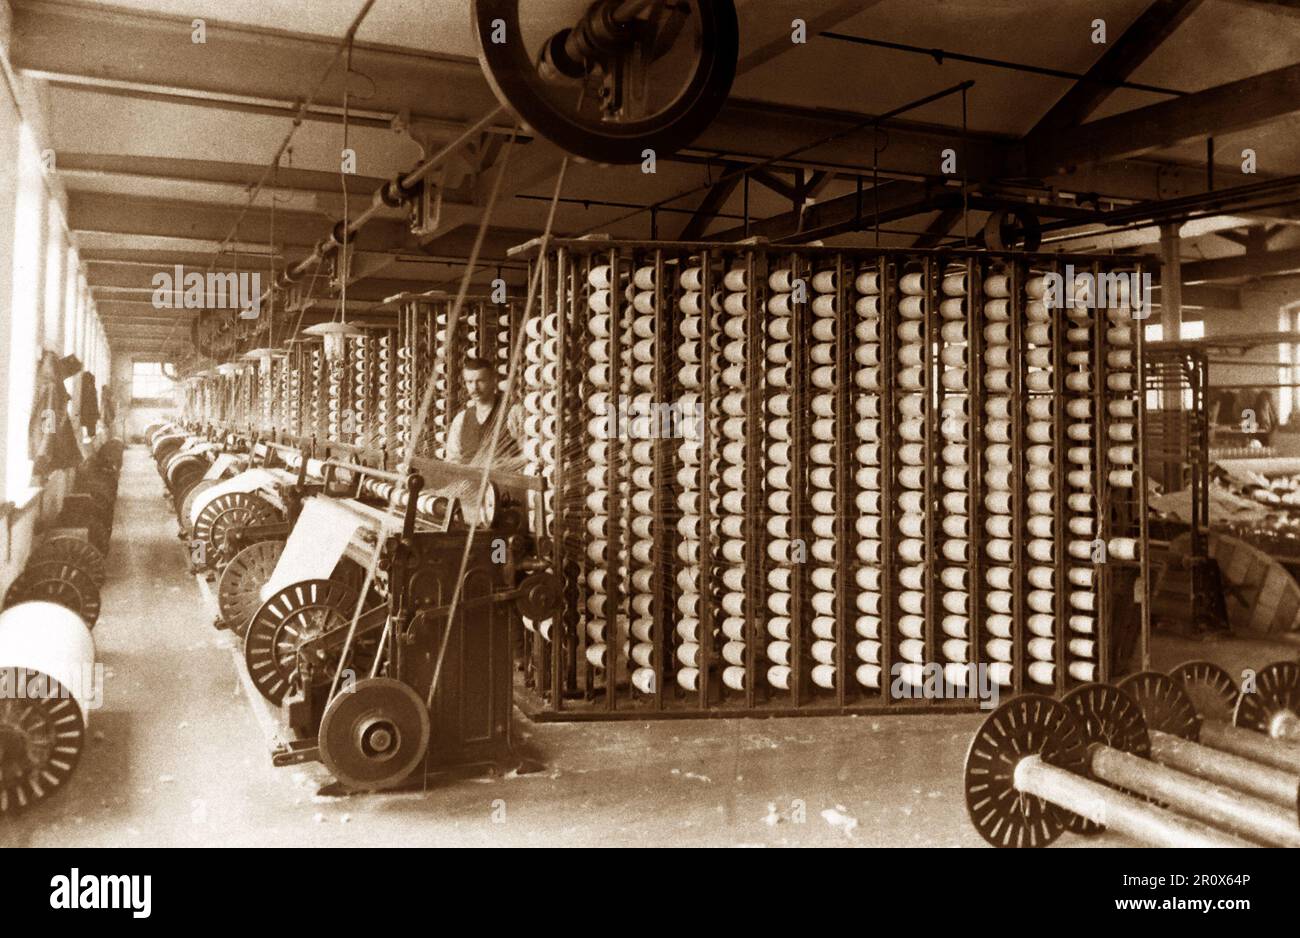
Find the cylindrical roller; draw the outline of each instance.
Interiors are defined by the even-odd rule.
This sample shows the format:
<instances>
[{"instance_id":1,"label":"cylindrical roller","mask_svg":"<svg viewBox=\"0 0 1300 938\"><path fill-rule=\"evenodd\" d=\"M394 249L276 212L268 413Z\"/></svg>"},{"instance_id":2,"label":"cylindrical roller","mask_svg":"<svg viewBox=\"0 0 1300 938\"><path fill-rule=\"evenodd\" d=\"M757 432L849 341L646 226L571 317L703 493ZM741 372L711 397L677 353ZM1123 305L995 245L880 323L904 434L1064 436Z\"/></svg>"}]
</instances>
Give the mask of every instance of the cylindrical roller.
<instances>
[{"instance_id":1,"label":"cylindrical roller","mask_svg":"<svg viewBox=\"0 0 1300 938\"><path fill-rule=\"evenodd\" d=\"M1128 753L1098 745L1091 753L1091 768L1094 775L1109 783L1165 803L1183 813L1210 823L1217 827L1266 844L1280 846L1300 846L1300 829L1297 825L1294 809L1288 810L1214 783L1163 767Z\"/></svg>"},{"instance_id":2,"label":"cylindrical roller","mask_svg":"<svg viewBox=\"0 0 1300 938\"><path fill-rule=\"evenodd\" d=\"M99 704L94 669L94 647L89 628L76 613L54 602L33 601L21 603L0 613L0 676L5 692L0 698L0 814L23 809L49 796L68 780L75 768L84 744L90 709Z\"/></svg>"},{"instance_id":3,"label":"cylindrical roller","mask_svg":"<svg viewBox=\"0 0 1300 938\"><path fill-rule=\"evenodd\" d=\"M1045 763L1040 756L1034 755L1020 759L1014 770L1015 787L1019 792L1040 798L1088 820L1138 840L1148 846L1181 848L1192 847L1215 848L1252 846L1248 842L1195 821L1155 808L1147 803L1074 773ZM1144 760L1129 756L1139 764Z\"/></svg>"},{"instance_id":4,"label":"cylindrical roller","mask_svg":"<svg viewBox=\"0 0 1300 938\"><path fill-rule=\"evenodd\" d=\"M1271 739L1264 735L1215 721L1206 720L1201 724L1200 741L1204 745L1260 762L1273 767L1300 774L1300 746Z\"/></svg>"},{"instance_id":5,"label":"cylindrical roller","mask_svg":"<svg viewBox=\"0 0 1300 938\"><path fill-rule=\"evenodd\" d=\"M1152 759L1171 768L1221 784L1293 810L1300 802L1300 776L1281 769L1263 765L1255 761L1211 748L1168 733L1153 730L1149 732Z\"/></svg>"}]
</instances>

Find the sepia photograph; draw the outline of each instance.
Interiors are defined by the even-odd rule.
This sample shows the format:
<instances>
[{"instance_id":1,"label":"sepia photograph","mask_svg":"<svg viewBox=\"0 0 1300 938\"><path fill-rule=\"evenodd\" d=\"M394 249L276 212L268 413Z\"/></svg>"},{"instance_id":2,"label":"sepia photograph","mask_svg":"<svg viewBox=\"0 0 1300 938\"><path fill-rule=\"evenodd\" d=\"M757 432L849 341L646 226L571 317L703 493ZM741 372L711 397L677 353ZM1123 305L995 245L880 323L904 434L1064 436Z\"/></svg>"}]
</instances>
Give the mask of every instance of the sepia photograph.
<instances>
[{"instance_id":1,"label":"sepia photograph","mask_svg":"<svg viewBox=\"0 0 1300 938\"><path fill-rule=\"evenodd\" d=\"M985 876L1094 863L1078 891L1095 910L1247 911L1267 884L1240 855L1137 852L1131 848L1300 847L1300 0L0 0L0 848L0 859L40 877L18 906L159 918L165 877L214 848L246 848L246 875L299 865L283 848L1003 848L997 859L911 860ZM370 862L350 851L333 862L357 884Z\"/></svg>"}]
</instances>

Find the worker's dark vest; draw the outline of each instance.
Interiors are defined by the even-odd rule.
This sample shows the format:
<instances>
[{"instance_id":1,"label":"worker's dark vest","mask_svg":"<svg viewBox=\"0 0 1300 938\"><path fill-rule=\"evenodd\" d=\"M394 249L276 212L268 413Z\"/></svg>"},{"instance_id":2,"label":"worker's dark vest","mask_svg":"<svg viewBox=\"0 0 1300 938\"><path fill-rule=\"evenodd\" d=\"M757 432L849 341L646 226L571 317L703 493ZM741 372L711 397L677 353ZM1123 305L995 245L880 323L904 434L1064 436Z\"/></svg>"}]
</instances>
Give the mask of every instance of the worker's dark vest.
<instances>
[{"instance_id":1,"label":"worker's dark vest","mask_svg":"<svg viewBox=\"0 0 1300 938\"><path fill-rule=\"evenodd\" d=\"M471 402L466 406L464 418L461 422L458 446L464 460L468 462L476 456L481 445L490 437L493 424L496 418L497 409L501 404L502 395L498 394L489 415L481 422L477 419L477 407Z\"/></svg>"}]
</instances>

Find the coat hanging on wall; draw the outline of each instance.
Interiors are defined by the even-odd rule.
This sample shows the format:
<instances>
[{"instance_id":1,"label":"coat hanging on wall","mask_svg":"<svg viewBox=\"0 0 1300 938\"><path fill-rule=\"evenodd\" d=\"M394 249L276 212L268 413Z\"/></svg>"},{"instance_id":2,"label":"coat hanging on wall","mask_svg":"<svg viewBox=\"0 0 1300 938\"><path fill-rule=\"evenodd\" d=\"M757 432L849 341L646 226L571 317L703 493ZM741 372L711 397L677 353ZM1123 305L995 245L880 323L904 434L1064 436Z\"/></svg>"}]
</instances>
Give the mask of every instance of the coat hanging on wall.
<instances>
[{"instance_id":1,"label":"coat hanging on wall","mask_svg":"<svg viewBox=\"0 0 1300 938\"><path fill-rule=\"evenodd\" d=\"M81 462L81 454L67 408L70 398L63 386L67 359L61 361L55 353L45 352L37 369L35 394L29 428L29 452L34 463L33 475L45 475L56 470L75 467Z\"/></svg>"},{"instance_id":2,"label":"coat hanging on wall","mask_svg":"<svg viewBox=\"0 0 1300 938\"><path fill-rule=\"evenodd\" d=\"M80 398L79 417L80 425L86 429L89 434L93 436L96 431L100 415L100 409L97 396L95 377L93 373L83 371L80 376Z\"/></svg>"}]
</instances>

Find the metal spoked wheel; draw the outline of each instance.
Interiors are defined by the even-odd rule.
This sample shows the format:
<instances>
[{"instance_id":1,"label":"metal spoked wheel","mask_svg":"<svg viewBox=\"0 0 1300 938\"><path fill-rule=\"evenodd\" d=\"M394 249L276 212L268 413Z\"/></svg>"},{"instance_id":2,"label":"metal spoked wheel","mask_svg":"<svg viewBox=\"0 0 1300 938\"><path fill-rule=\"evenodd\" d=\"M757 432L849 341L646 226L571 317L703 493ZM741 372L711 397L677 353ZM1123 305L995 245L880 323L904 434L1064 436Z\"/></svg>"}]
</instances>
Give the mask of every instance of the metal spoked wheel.
<instances>
[{"instance_id":1,"label":"metal spoked wheel","mask_svg":"<svg viewBox=\"0 0 1300 938\"><path fill-rule=\"evenodd\" d=\"M1138 706L1149 729L1174 735L1194 742L1199 738L1201 719L1191 701L1180 684L1161 672L1147 671L1130 675L1119 681L1117 687L1132 698Z\"/></svg>"},{"instance_id":2,"label":"metal spoked wheel","mask_svg":"<svg viewBox=\"0 0 1300 938\"><path fill-rule=\"evenodd\" d=\"M1170 672L1170 677L1182 687L1202 719L1231 724L1237 705L1239 691L1230 673L1218 665L1208 661L1191 661L1177 667Z\"/></svg>"},{"instance_id":3,"label":"metal spoked wheel","mask_svg":"<svg viewBox=\"0 0 1300 938\"><path fill-rule=\"evenodd\" d=\"M206 479L200 479L188 488L181 497L178 512L178 519L181 529L188 534L191 529L191 515L194 504L199 495L218 484L218 480Z\"/></svg>"},{"instance_id":4,"label":"metal spoked wheel","mask_svg":"<svg viewBox=\"0 0 1300 938\"><path fill-rule=\"evenodd\" d=\"M1150 743L1146 725L1139 707L1129 695L1107 684L1091 683L1075 688L1063 697L1061 702L1070 710L1078 722L1085 746L1100 744L1145 758L1150 754ZM1071 812L1067 826L1072 833L1094 835L1104 831L1104 827Z\"/></svg>"},{"instance_id":5,"label":"metal spoked wheel","mask_svg":"<svg viewBox=\"0 0 1300 938\"><path fill-rule=\"evenodd\" d=\"M166 483L169 490L174 496L180 495L188 487L202 478L210 465L205 457L199 454L191 453L173 457L166 466Z\"/></svg>"},{"instance_id":6,"label":"metal spoked wheel","mask_svg":"<svg viewBox=\"0 0 1300 938\"><path fill-rule=\"evenodd\" d=\"M273 523L279 516L274 506L256 494L235 492L221 495L207 504L200 513L191 535L194 541L203 545L204 553L203 566L218 567L227 561L231 554L227 536L234 529L251 525Z\"/></svg>"},{"instance_id":7,"label":"metal spoked wheel","mask_svg":"<svg viewBox=\"0 0 1300 938\"><path fill-rule=\"evenodd\" d=\"M1044 800L1018 791L1015 785L1015 768L1021 759L1036 756L1048 764L1077 773L1085 772L1087 752L1077 720L1064 704L1044 695L1024 694L1005 703L985 721L970 744L965 764L964 787L968 815L976 828L988 843L1003 847L1034 847L1050 845L1068 827L1071 813Z\"/></svg>"},{"instance_id":8,"label":"metal spoked wheel","mask_svg":"<svg viewBox=\"0 0 1300 938\"><path fill-rule=\"evenodd\" d=\"M430 719L424 702L410 686L394 679L378 677L358 680L349 692L338 694L325 709L318 734L318 742L322 762L343 785L356 790L380 790L398 785L412 774L425 756L430 736Z\"/></svg>"},{"instance_id":9,"label":"metal spoked wheel","mask_svg":"<svg viewBox=\"0 0 1300 938\"><path fill-rule=\"evenodd\" d=\"M1234 716L1234 725L1273 736L1274 721L1280 717L1300 715L1300 664L1293 662L1277 662L1260 669L1256 676L1254 693L1241 693Z\"/></svg>"},{"instance_id":10,"label":"metal spoked wheel","mask_svg":"<svg viewBox=\"0 0 1300 938\"><path fill-rule=\"evenodd\" d=\"M81 567L67 560L48 560L29 564L10 587L5 600L5 608L29 601L46 601L56 603L74 611L92 630L97 621L100 610L100 594L91 574Z\"/></svg>"},{"instance_id":11,"label":"metal spoked wheel","mask_svg":"<svg viewBox=\"0 0 1300 938\"><path fill-rule=\"evenodd\" d=\"M102 587L106 581L106 568L104 558L95 547L86 540L68 535L61 535L46 539L33 552L31 562L60 561L70 563L86 571L97 587Z\"/></svg>"},{"instance_id":12,"label":"metal spoked wheel","mask_svg":"<svg viewBox=\"0 0 1300 938\"><path fill-rule=\"evenodd\" d=\"M39 672L18 668L0 669L5 681L24 689L24 693L0 697L0 815L21 811L50 796L66 782L76 768L85 741L85 724L79 707L58 682Z\"/></svg>"},{"instance_id":13,"label":"metal spoked wheel","mask_svg":"<svg viewBox=\"0 0 1300 938\"><path fill-rule=\"evenodd\" d=\"M308 580L285 587L260 606L250 621L244 639L245 661L253 683L266 699L278 705L289 692L299 690L298 651L303 642L349 624L357 601L357 594L346 586L331 580Z\"/></svg>"},{"instance_id":14,"label":"metal spoked wheel","mask_svg":"<svg viewBox=\"0 0 1300 938\"><path fill-rule=\"evenodd\" d=\"M580 159L600 163L641 163L647 148L662 157L688 144L713 121L728 96L735 73L740 36L732 0L650 0L636 5L605 0L591 5L581 22L542 23L535 9L521 22L519 0L474 0L473 17L480 64L499 101L531 129Z\"/></svg>"},{"instance_id":15,"label":"metal spoked wheel","mask_svg":"<svg viewBox=\"0 0 1300 938\"><path fill-rule=\"evenodd\" d=\"M260 589L268 582L283 551L285 541L269 540L254 543L235 554L224 568L218 581L217 594L220 615L223 625L241 637L246 633L250 621L262 604Z\"/></svg>"}]
</instances>

